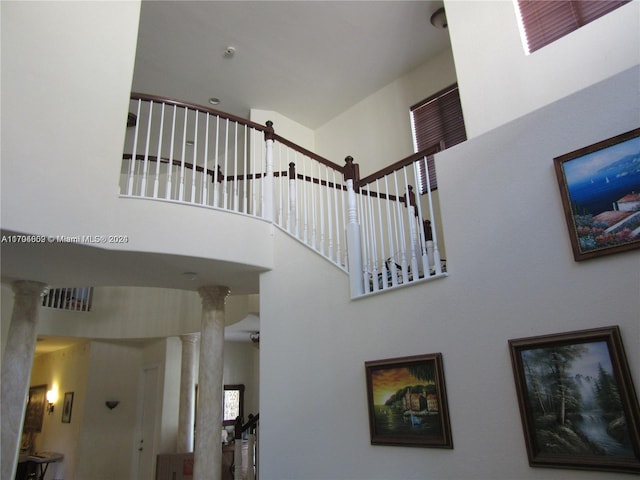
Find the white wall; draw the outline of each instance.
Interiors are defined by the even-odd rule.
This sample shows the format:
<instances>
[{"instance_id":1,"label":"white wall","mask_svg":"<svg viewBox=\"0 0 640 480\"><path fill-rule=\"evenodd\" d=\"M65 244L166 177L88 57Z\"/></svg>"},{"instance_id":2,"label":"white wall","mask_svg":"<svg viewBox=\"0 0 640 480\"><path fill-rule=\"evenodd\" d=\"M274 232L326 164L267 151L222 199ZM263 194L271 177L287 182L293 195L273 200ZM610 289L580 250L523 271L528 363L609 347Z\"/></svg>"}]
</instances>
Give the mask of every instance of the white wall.
<instances>
[{"instance_id":1,"label":"white wall","mask_svg":"<svg viewBox=\"0 0 640 480\"><path fill-rule=\"evenodd\" d=\"M344 164L345 157L351 155L360 166L360 173L363 177L407 156L414 153L409 112L411 106L457 81L451 50L445 50L438 56L379 90L320 127L315 131L316 153L340 165Z\"/></svg>"},{"instance_id":2,"label":"white wall","mask_svg":"<svg viewBox=\"0 0 640 480\"><path fill-rule=\"evenodd\" d=\"M70 479L76 478L75 473L79 459L77 455L78 451L79 439L83 424L85 407L88 366L90 355L90 347L89 342L82 342L72 347L35 357L30 382L30 386L47 384L50 389L56 387L60 393L52 414L45 414L42 431L37 437L35 447L36 451L50 451L63 453L65 458L62 462L51 464L48 471L49 478ZM62 419L64 397L67 392L73 392L73 399L70 422L63 424Z\"/></svg>"},{"instance_id":3,"label":"white wall","mask_svg":"<svg viewBox=\"0 0 640 480\"><path fill-rule=\"evenodd\" d=\"M636 0L575 31L530 55L525 55L517 23L516 13L513 2L505 0L480 1L446 0L445 4L468 138L475 137L500 125L640 63L640 3Z\"/></svg>"},{"instance_id":4,"label":"white wall","mask_svg":"<svg viewBox=\"0 0 640 480\"><path fill-rule=\"evenodd\" d=\"M76 452L77 464L75 475L72 480L110 480L130 478L131 468L135 460L137 413L138 386L142 356L142 352L139 346L95 341L91 345L88 367L88 373L81 430ZM120 404L112 411L105 406L105 400L119 400Z\"/></svg>"},{"instance_id":5,"label":"white wall","mask_svg":"<svg viewBox=\"0 0 640 480\"><path fill-rule=\"evenodd\" d=\"M250 119L254 122L264 125L269 121L273 122L274 131L279 135L294 142L303 148L314 151L315 141L314 131L284 116L277 112L269 110L251 109L250 114Z\"/></svg>"},{"instance_id":6,"label":"white wall","mask_svg":"<svg viewBox=\"0 0 640 480\"><path fill-rule=\"evenodd\" d=\"M276 268L261 277L261 479L452 479L460 480L601 479L603 473L529 468L508 349L509 339L619 324L635 383L640 382L639 251L574 263L553 166L554 157L638 126L639 84L636 68L446 151L436 156L450 277L357 301L348 301L348 278L279 232L276 241ZM442 351L452 427L453 450L371 446L369 436L364 361ZM623 475L608 474L606 478L627 478Z\"/></svg>"},{"instance_id":7,"label":"white wall","mask_svg":"<svg viewBox=\"0 0 640 480\"><path fill-rule=\"evenodd\" d=\"M16 232L57 236L100 235L127 235L129 242L122 244L101 244L100 247L139 252L169 253L200 258L204 256L268 267L270 263L268 244L270 240L268 225L239 216L223 214L204 208L186 208L181 205L119 198L119 182L141 3L133 0L118 2L2 2L2 179L2 229ZM265 249L253 249L247 239L264 238ZM40 274L29 279L49 282L43 265ZM228 242L228 235L237 235L235 241ZM47 192L46 205L42 201L42 192Z\"/></svg>"}]
</instances>

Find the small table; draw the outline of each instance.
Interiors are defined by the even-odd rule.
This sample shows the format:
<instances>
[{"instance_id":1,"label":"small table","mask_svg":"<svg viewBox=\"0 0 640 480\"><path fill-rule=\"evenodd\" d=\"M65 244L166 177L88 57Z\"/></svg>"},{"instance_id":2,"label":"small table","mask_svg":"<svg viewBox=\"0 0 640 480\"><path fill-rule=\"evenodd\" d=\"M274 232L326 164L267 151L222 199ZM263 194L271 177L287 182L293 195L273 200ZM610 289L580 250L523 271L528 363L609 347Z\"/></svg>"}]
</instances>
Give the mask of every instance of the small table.
<instances>
[{"instance_id":1,"label":"small table","mask_svg":"<svg viewBox=\"0 0 640 480\"><path fill-rule=\"evenodd\" d=\"M19 464L26 464L27 475L35 474L35 477L25 476L26 479L34 478L38 480L44 480L46 472L50 463L54 463L60 461L64 458L64 454L53 452L39 452L32 455L20 455L18 460Z\"/></svg>"}]
</instances>

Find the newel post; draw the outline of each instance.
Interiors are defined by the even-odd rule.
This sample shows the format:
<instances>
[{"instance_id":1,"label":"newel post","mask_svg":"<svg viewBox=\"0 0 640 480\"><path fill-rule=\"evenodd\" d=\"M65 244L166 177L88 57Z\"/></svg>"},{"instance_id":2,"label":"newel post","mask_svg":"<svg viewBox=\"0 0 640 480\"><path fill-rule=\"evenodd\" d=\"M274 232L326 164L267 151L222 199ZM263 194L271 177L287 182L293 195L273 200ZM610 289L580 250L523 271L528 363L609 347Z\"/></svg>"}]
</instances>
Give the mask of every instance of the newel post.
<instances>
[{"instance_id":1,"label":"newel post","mask_svg":"<svg viewBox=\"0 0 640 480\"><path fill-rule=\"evenodd\" d=\"M266 148L266 166L265 175L263 179L263 218L270 221L274 221L274 180L273 157L273 145L275 133L273 127L273 122L269 120L265 123L267 128L264 133Z\"/></svg>"},{"instance_id":2,"label":"newel post","mask_svg":"<svg viewBox=\"0 0 640 480\"><path fill-rule=\"evenodd\" d=\"M360 296L364 294L364 287L362 277L362 255L361 250L360 227L358 221L356 191L359 174L358 165L353 163L353 157L349 156L345 158L344 177L347 189L347 214L346 237L348 257L348 264L350 280L350 289L351 297Z\"/></svg>"}]
</instances>

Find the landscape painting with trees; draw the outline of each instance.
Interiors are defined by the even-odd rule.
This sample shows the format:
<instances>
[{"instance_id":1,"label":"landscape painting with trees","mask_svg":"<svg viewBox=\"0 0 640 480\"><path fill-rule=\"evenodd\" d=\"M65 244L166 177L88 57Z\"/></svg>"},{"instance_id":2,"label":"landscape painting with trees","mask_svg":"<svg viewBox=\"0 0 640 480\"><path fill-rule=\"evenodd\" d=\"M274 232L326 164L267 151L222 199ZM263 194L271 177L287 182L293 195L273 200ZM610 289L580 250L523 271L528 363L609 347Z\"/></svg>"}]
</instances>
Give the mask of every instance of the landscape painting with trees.
<instances>
[{"instance_id":1,"label":"landscape painting with trees","mask_svg":"<svg viewBox=\"0 0 640 480\"><path fill-rule=\"evenodd\" d=\"M368 401L372 444L425 446L447 448L452 448L450 428L441 353L427 355L366 362Z\"/></svg>"},{"instance_id":2,"label":"landscape painting with trees","mask_svg":"<svg viewBox=\"0 0 640 480\"><path fill-rule=\"evenodd\" d=\"M619 337L619 331L616 327L575 333L510 341L530 460L533 464L558 463L581 468L589 466L600 467L612 467L619 470L640 471L638 431L638 405Z\"/></svg>"}]
</instances>

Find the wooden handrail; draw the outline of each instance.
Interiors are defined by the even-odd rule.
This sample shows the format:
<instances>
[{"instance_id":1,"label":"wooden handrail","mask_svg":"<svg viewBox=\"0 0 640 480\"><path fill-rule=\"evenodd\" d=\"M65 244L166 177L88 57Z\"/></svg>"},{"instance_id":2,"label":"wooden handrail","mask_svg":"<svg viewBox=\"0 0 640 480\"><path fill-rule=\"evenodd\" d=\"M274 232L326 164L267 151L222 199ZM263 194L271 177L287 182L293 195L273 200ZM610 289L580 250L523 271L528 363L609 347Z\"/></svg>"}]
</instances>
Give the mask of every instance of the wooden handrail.
<instances>
[{"instance_id":1,"label":"wooden handrail","mask_svg":"<svg viewBox=\"0 0 640 480\"><path fill-rule=\"evenodd\" d=\"M441 143L433 145L396 162L372 174L358 180L357 185L360 189L364 185L371 183L378 179L380 179L391 173L415 162L427 156L433 155L443 149Z\"/></svg>"},{"instance_id":2,"label":"wooden handrail","mask_svg":"<svg viewBox=\"0 0 640 480\"><path fill-rule=\"evenodd\" d=\"M251 127L264 132L268 132L268 127L232 114L227 113L222 111L200 105L168 98L136 92L132 92L130 98L133 100L139 100L150 101L172 105L179 107L185 107L205 113L209 113L216 116Z\"/></svg>"},{"instance_id":3,"label":"wooden handrail","mask_svg":"<svg viewBox=\"0 0 640 480\"><path fill-rule=\"evenodd\" d=\"M274 140L295 150L302 154L311 158L331 168L336 170L341 173L345 172L344 171L344 167L339 165L304 148L277 134L273 135Z\"/></svg>"},{"instance_id":4,"label":"wooden handrail","mask_svg":"<svg viewBox=\"0 0 640 480\"><path fill-rule=\"evenodd\" d=\"M250 429L253 430L256 428L259 421L259 414L254 415L250 414L247 423L243 425L241 416L236 417L234 433L234 439L241 439L243 432Z\"/></svg>"}]
</instances>

